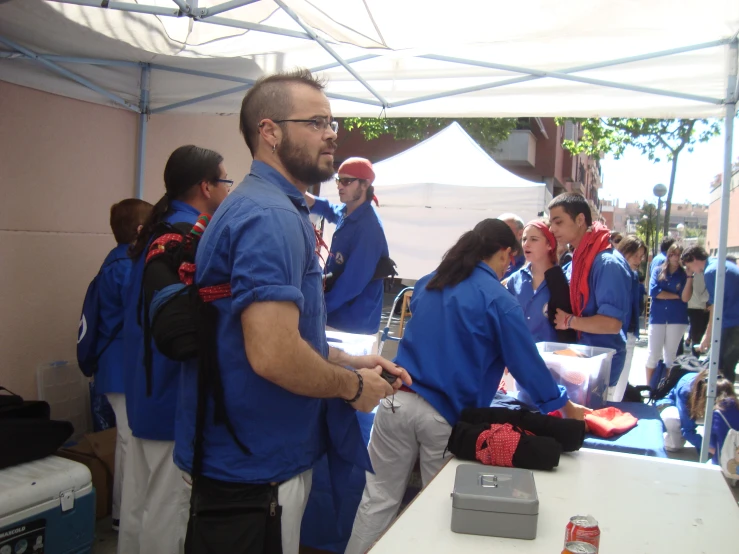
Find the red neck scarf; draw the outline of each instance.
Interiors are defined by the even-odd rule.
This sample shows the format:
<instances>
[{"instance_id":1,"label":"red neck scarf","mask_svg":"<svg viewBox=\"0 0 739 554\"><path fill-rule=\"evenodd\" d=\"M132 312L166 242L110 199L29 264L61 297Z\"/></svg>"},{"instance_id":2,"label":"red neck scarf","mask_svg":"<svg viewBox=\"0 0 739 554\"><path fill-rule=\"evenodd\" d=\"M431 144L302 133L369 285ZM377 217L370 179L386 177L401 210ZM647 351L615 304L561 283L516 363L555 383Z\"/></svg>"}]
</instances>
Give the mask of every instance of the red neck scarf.
<instances>
[{"instance_id":1,"label":"red neck scarf","mask_svg":"<svg viewBox=\"0 0 739 554\"><path fill-rule=\"evenodd\" d=\"M574 315L580 317L588 302L590 293L588 279L595 257L601 252L611 247L610 240L610 231L606 226L600 223L593 223L591 227L585 234L573 255L570 285L570 298Z\"/></svg>"}]
</instances>

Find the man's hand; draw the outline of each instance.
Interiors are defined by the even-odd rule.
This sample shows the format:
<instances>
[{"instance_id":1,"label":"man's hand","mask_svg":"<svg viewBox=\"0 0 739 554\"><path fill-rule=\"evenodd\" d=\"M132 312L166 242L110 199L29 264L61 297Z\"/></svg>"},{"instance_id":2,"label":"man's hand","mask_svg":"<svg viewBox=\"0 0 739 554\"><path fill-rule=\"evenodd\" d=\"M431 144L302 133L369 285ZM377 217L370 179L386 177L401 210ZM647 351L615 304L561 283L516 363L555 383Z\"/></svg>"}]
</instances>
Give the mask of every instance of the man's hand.
<instances>
[{"instance_id":1,"label":"man's hand","mask_svg":"<svg viewBox=\"0 0 739 554\"><path fill-rule=\"evenodd\" d=\"M584 420L585 415L592 413L592 409L576 404L570 401L568 401L566 405L562 408L565 417L569 419Z\"/></svg>"},{"instance_id":2,"label":"man's hand","mask_svg":"<svg viewBox=\"0 0 739 554\"><path fill-rule=\"evenodd\" d=\"M370 368L378 366L390 373L399 377L392 385L394 390L397 391L403 383L407 386L412 386L412 379L406 370L389 360L378 355L369 355L365 356L350 356L347 361L350 366L356 369L366 368Z\"/></svg>"},{"instance_id":3,"label":"man's hand","mask_svg":"<svg viewBox=\"0 0 739 554\"><path fill-rule=\"evenodd\" d=\"M568 329L567 324L568 318L570 318L572 314L567 313L561 309L557 309L555 317L555 328L558 330L564 330Z\"/></svg>"},{"instance_id":4,"label":"man's hand","mask_svg":"<svg viewBox=\"0 0 739 554\"><path fill-rule=\"evenodd\" d=\"M388 396L394 394L394 390L381 376L382 367L378 365L373 368L366 368L358 369L357 373L361 375L363 380L363 388L362 393L359 398L351 404L356 410L367 413L371 412L379 403L383 399Z\"/></svg>"}]
</instances>

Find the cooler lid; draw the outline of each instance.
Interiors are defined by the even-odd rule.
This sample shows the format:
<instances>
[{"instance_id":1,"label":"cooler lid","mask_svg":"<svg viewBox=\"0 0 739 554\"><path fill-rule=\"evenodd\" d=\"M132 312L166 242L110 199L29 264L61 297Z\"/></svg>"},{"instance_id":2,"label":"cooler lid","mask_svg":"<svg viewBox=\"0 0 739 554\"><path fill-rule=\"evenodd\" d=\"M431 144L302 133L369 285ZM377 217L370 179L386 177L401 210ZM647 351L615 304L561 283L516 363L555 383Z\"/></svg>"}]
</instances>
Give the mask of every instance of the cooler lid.
<instances>
[{"instance_id":1,"label":"cooler lid","mask_svg":"<svg viewBox=\"0 0 739 554\"><path fill-rule=\"evenodd\" d=\"M532 515L538 514L538 507L539 503L533 473L529 470L472 464L462 464L457 467L453 494L453 508L481 511Z\"/></svg>"},{"instance_id":2,"label":"cooler lid","mask_svg":"<svg viewBox=\"0 0 739 554\"><path fill-rule=\"evenodd\" d=\"M89 469L84 465L67 459L54 456L50 456L46 458L0 470L0 516L5 516L50 500L59 500L61 492L70 490L76 493L91 484L91 475Z\"/></svg>"}]
</instances>

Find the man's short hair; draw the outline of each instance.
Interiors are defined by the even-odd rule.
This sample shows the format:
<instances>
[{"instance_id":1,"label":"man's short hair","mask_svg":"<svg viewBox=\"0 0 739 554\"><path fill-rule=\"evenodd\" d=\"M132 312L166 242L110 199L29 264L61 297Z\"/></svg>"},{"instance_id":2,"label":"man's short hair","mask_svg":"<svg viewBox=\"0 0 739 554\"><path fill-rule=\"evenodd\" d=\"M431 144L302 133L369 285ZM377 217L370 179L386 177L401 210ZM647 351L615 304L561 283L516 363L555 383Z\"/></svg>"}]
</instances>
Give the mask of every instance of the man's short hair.
<instances>
[{"instance_id":1,"label":"man's short hair","mask_svg":"<svg viewBox=\"0 0 739 554\"><path fill-rule=\"evenodd\" d=\"M557 196L549 203L548 208L549 211L557 207L562 208L574 221L579 214L584 214L586 226L591 226L593 221L593 217L591 205L587 199L582 194L571 192L566 192Z\"/></svg>"},{"instance_id":2,"label":"man's short hair","mask_svg":"<svg viewBox=\"0 0 739 554\"><path fill-rule=\"evenodd\" d=\"M707 252L703 247L699 246L690 246L683 251L681 257L681 261L684 263L688 263L692 262L696 260L701 261L707 260L709 256Z\"/></svg>"},{"instance_id":3,"label":"man's short hair","mask_svg":"<svg viewBox=\"0 0 739 554\"><path fill-rule=\"evenodd\" d=\"M122 244L130 244L134 242L138 233L138 226L143 225L151 212L153 207L151 204L143 200L131 198L123 200L111 206L110 213L110 225L117 243Z\"/></svg>"},{"instance_id":4,"label":"man's short hair","mask_svg":"<svg viewBox=\"0 0 739 554\"><path fill-rule=\"evenodd\" d=\"M518 231L522 231L524 228L524 223L523 219L515 214L511 213L504 213L496 218L505 222L510 221L514 221Z\"/></svg>"},{"instance_id":5,"label":"man's short hair","mask_svg":"<svg viewBox=\"0 0 739 554\"><path fill-rule=\"evenodd\" d=\"M247 92L242 102L240 113L240 130L252 155L256 153L259 135L259 124L263 119L280 120L288 118L293 108L292 101L292 94L290 89L292 85L305 85L322 92L325 87L324 83L313 76L308 69L296 69L289 72L275 74L260 78Z\"/></svg>"},{"instance_id":6,"label":"man's short hair","mask_svg":"<svg viewBox=\"0 0 739 554\"><path fill-rule=\"evenodd\" d=\"M660 244L660 252L664 254L666 254L669 249L676 241L676 239L670 236L665 236L662 240Z\"/></svg>"}]
</instances>

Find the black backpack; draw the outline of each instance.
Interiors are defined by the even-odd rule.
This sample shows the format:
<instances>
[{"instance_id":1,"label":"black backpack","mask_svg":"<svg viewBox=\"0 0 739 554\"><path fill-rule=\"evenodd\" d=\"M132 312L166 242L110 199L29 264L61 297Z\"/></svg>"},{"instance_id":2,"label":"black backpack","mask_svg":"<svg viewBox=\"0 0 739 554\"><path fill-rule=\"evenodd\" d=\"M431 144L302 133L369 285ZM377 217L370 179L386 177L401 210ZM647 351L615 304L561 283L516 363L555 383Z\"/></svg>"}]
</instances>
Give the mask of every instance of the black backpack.
<instances>
[{"instance_id":1,"label":"black backpack","mask_svg":"<svg viewBox=\"0 0 739 554\"><path fill-rule=\"evenodd\" d=\"M214 402L214 423L225 425L235 442L245 454L250 455L250 451L239 439L227 415L222 382L217 360L216 339L217 312L210 302L231 296L230 283L202 288L193 283L196 271L195 258L199 241L210 220L210 215L201 214L194 225L183 223L172 224L163 222L155 227L152 240L147 250L139 303L144 303L138 313L143 313L144 361L146 372L147 396L152 394L152 339L161 354L175 361L198 360L198 393L194 455L192 475L199 475L202 458L202 445L208 395L212 395Z\"/></svg>"},{"instance_id":2,"label":"black backpack","mask_svg":"<svg viewBox=\"0 0 739 554\"><path fill-rule=\"evenodd\" d=\"M661 378L650 396L650 401L654 402L665 398L677 384L681 378L690 373L696 373L701 371L707 366L707 362L703 362L691 355L683 355L676 358L672 365L667 371L665 376Z\"/></svg>"},{"instance_id":3,"label":"black backpack","mask_svg":"<svg viewBox=\"0 0 739 554\"><path fill-rule=\"evenodd\" d=\"M40 459L53 454L72 436L74 429L71 423L67 421L50 421L50 407L48 403L43 401L27 401L5 388L0 386L0 390L8 394L0 393L0 446L0 469Z\"/></svg>"}]
</instances>

